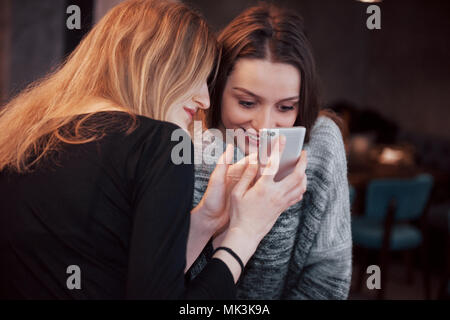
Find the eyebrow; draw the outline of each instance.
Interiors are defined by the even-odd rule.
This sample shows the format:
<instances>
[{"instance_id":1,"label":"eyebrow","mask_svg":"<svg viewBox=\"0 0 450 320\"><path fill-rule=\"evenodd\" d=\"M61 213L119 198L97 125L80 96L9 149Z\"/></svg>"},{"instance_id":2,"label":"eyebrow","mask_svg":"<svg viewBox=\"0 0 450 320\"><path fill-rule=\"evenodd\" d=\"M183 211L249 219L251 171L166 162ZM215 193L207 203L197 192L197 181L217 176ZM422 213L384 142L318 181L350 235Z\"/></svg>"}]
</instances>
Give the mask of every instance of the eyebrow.
<instances>
[{"instance_id":1,"label":"eyebrow","mask_svg":"<svg viewBox=\"0 0 450 320\"><path fill-rule=\"evenodd\" d=\"M263 100L263 99L254 93L246 89L239 87L233 87L232 89L240 91L245 93L259 100ZM298 96L294 96L292 97L286 98L278 101L278 103L281 102L293 100L298 100L299 98Z\"/></svg>"}]
</instances>

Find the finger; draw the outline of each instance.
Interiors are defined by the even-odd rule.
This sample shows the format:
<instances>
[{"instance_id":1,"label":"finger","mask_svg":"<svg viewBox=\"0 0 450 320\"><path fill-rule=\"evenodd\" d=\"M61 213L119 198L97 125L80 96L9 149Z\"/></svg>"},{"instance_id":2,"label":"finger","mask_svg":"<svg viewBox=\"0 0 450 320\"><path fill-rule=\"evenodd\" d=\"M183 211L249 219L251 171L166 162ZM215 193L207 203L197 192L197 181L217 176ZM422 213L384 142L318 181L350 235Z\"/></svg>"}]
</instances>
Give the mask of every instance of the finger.
<instances>
[{"instance_id":1,"label":"finger","mask_svg":"<svg viewBox=\"0 0 450 320\"><path fill-rule=\"evenodd\" d=\"M249 162L249 159L250 155L244 157L237 162L231 165L230 168L233 168L235 170L241 170L242 173L244 171L247 166Z\"/></svg>"},{"instance_id":2,"label":"finger","mask_svg":"<svg viewBox=\"0 0 450 320\"><path fill-rule=\"evenodd\" d=\"M225 164L229 165L233 163L234 153L234 148L232 144L228 144L224 153L225 153Z\"/></svg>"},{"instance_id":3,"label":"finger","mask_svg":"<svg viewBox=\"0 0 450 320\"><path fill-rule=\"evenodd\" d=\"M290 207L294 205L303 200L303 195L302 195L298 198L290 201L286 209L285 210Z\"/></svg>"},{"instance_id":4,"label":"finger","mask_svg":"<svg viewBox=\"0 0 450 320\"><path fill-rule=\"evenodd\" d=\"M279 185L281 189L287 190L291 189L295 186L300 183L305 175L305 171L307 166L307 151L303 150L299 159L293 171L286 177L280 181L279 180Z\"/></svg>"},{"instance_id":5,"label":"finger","mask_svg":"<svg viewBox=\"0 0 450 320\"><path fill-rule=\"evenodd\" d=\"M227 171L230 163L232 163L233 155L234 151L233 147L230 143L229 145L227 145L226 149L223 153L218 160L215 168L212 174L211 175L210 181L216 181L217 178L220 182L225 180Z\"/></svg>"},{"instance_id":6,"label":"finger","mask_svg":"<svg viewBox=\"0 0 450 320\"><path fill-rule=\"evenodd\" d=\"M272 146L271 154L268 161L267 165L265 167L262 172L262 179L269 179L273 180L274 177L278 170L280 162L280 160L284 150L286 142L286 138L284 135L280 135L276 137L274 142Z\"/></svg>"},{"instance_id":7,"label":"finger","mask_svg":"<svg viewBox=\"0 0 450 320\"><path fill-rule=\"evenodd\" d=\"M249 162L241 178L234 188L232 192L232 195L239 197L239 198L243 196L245 192L246 192L256 176L258 169L258 165L255 159L258 156L254 153L249 156Z\"/></svg>"},{"instance_id":8,"label":"finger","mask_svg":"<svg viewBox=\"0 0 450 320\"><path fill-rule=\"evenodd\" d=\"M307 189L307 185L306 181L307 179L305 178L302 183L297 186L288 192L284 195L283 194L283 198L288 200L289 206L290 206L302 200L303 196Z\"/></svg>"},{"instance_id":9,"label":"finger","mask_svg":"<svg viewBox=\"0 0 450 320\"><path fill-rule=\"evenodd\" d=\"M239 181L241 177L249 162L249 156L246 156L236 163L229 166L228 168L227 175L227 179L229 179L232 181Z\"/></svg>"}]
</instances>

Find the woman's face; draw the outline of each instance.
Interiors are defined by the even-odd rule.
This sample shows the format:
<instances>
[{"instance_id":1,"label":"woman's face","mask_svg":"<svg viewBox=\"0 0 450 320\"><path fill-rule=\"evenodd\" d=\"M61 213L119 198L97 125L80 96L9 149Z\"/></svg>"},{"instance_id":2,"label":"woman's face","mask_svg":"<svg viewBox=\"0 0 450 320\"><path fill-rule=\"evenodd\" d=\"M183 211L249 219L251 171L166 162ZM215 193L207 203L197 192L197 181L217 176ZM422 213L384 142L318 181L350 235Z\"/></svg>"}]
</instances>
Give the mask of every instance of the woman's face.
<instances>
[{"instance_id":1,"label":"woman's face","mask_svg":"<svg viewBox=\"0 0 450 320\"><path fill-rule=\"evenodd\" d=\"M294 66L284 63L276 63L261 59L240 58L236 63L233 70L227 79L222 98L221 113L222 129L243 129L242 134L246 137L242 139L236 139L239 148L247 154L258 146L259 134L259 129L268 128L293 127L297 116L299 96L301 81L299 71Z\"/></svg>"},{"instance_id":2,"label":"woman's face","mask_svg":"<svg viewBox=\"0 0 450 320\"><path fill-rule=\"evenodd\" d=\"M170 107L167 113L166 120L175 124L187 131L189 126L193 120L193 118L198 109L208 109L210 105L210 101L208 89L206 79L201 85L192 89L191 92L186 95L188 98L184 101L175 104Z\"/></svg>"}]
</instances>

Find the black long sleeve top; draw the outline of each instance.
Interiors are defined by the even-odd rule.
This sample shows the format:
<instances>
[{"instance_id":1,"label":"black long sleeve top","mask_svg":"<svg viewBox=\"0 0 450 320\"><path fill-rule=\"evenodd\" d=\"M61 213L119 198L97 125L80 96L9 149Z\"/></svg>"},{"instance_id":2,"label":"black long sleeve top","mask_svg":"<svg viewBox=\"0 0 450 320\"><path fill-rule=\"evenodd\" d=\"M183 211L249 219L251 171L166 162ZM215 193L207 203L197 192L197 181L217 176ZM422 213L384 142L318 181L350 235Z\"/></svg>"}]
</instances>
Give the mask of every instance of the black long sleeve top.
<instances>
[{"instance_id":1,"label":"black long sleeve top","mask_svg":"<svg viewBox=\"0 0 450 320\"><path fill-rule=\"evenodd\" d=\"M194 180L194 164L174 164L171 157L175 147L181 141L171 141L172 134L177 127L172 124L138 116L138 127L129 135L114 125L103 126L103 138L84 144L63 144L62 148L38 163L31 172L20 174L9 169L0 172L0 299L17 299L233 299L235 294L234 282L230 271L221 260L214 259L195 281L187 283L184 274ZM104 123L113 119L118 124L127 123L129 116L121 112L103 112L93 115L87 122ZM190 153L193 148L189 139Z\"/></svg>"}]
</instances>

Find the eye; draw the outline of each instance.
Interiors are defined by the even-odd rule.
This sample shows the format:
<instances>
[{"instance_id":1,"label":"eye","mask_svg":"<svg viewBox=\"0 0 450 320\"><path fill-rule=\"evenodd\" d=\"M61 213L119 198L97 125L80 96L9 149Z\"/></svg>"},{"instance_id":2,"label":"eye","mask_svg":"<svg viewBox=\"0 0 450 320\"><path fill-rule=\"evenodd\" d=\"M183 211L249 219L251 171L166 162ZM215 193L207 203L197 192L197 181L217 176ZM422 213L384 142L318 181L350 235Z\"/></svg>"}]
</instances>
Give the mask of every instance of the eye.
<instances>
[{"instance_id":1,"label":"eye","mask_svg":"<svg viewBox=\"0 0 450 320\"><path fill-rule=\"evenodd\" d=\"M241 100L240 99L239 104L242 106L246 108L251 108L255 103L253 102Z\"/></svg>"},{"instance_id":2,"label":"eye","mask_svg":"<svg viewBox=\"0 0 450 320\"><path fill-rule=\"evenodd\" d=\"M295 109L295 107L293 106L280 106L279 109L281 112L287 112Z\"/></svg>"}]
</instances>

